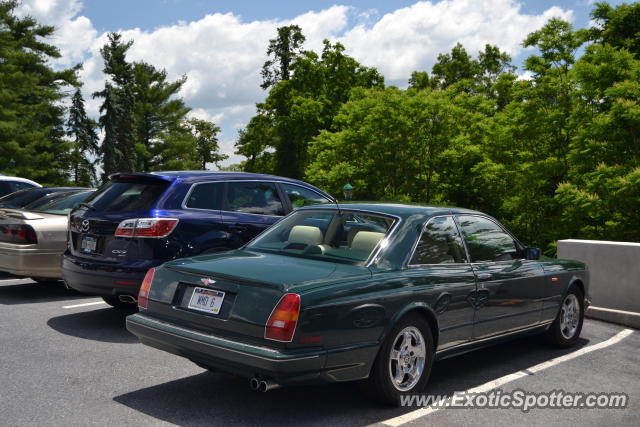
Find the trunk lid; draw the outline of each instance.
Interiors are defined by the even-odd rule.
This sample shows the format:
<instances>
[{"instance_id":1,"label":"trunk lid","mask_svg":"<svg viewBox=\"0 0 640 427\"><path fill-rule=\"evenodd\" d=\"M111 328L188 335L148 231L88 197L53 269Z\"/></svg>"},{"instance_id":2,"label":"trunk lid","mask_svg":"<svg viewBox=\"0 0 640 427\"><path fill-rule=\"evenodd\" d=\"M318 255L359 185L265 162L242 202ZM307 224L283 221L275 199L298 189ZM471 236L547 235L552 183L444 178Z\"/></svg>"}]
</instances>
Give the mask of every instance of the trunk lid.
<instances>
[{"instance_id":1,"label":"trunk lid","mask_svg":"<svg viewBox=\"0 0 640 427\"><path fill-rule=\"evenodd\" d=\"M236 250L220 254L206 255L172 261L163 265L156 273L150 293L149 310L154 315L198 330L232 338L236 337L246 341L264 344L265 325L273 309L282 296L289 291L299 292L316 284L340 278L371 276L370 271L365 267L341 264L263 253ZM189 306L197 295L197 288L216 291L222 300L219 313L204 312ZM301 304L304 308L304 296ZM275 341L267 341L276 345Z\"/></svg>"}]
</instances>

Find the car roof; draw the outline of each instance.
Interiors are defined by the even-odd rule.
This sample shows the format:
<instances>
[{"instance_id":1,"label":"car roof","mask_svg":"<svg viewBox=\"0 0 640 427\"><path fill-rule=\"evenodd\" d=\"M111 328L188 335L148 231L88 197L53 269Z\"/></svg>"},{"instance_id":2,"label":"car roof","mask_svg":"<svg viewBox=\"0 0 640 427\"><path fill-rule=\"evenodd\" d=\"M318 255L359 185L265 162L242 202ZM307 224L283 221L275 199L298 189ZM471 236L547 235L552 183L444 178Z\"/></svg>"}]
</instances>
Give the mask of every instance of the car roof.
<instances>
[{"instance_id":1,"label":"car roof","mask_svg":"<svg viewBox=\"0 0 640 427\"><path fill-rule=\"evenodd\" d=\"M431 215L448 213L459 214L463 213L472 214L485 214L481 212L463 208L432 205L424 205L401 203L379 202L338 202L339 207L346 210L357 210L368 211L397 216L404 218L414 215L431 216ZM327 204L321 205L312 205L300 209L312 209L316 208L329 209L336 209L337 205Z\"/></svg>"},{"instance_id":2,"label":"car roof","mask_svg":"<svg viewBox=\"0 0 640 427\"><path fill-rule=\"evenodd\" d=\"M38 183L34 181L25 178L17 177L2 175L0 173L0 181L11 181L28 183L33 185L37 187L41 187L42 186Z\"/></svg>"},{"instance_id":3,"label":"car roof","mask_svg":"<svg viewBox=\"0 0 640 427\"><path fill-rule=\"evenodd\" d=\"M186 183L195 183L210 180L242 180L275 181L303 185L320 191L327 196L329 194L308 183L296 179L267 174L231 171L200 171L158 171L146 173L135 172L131 173L118 173L110 175L110 179L117 179L120 177L132 177L149 178L153 177L170 181L180 180Z\"/></svg>"}]
</instances>

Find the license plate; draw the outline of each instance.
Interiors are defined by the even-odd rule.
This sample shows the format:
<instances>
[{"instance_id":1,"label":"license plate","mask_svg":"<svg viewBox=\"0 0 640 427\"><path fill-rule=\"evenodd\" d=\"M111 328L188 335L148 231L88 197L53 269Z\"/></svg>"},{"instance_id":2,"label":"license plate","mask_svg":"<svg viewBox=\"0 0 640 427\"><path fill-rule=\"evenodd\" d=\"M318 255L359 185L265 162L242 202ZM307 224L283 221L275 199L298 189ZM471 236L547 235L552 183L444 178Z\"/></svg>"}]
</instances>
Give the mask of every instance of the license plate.
<instances>
[{"instance_id":1,"label":"license plate","mask_svg":"<svg viewBox=\"0 0 640 427\"><path fill-rule=\"evenodd\" d=\"M80 248L82 252L94 252L96 251L97 243L97 239L94 237L88 236L86 236L82 238Z\"/></svg>"},{"instance_id":2,"label":"license plate","mask_svg":"<svg viewBox=\"0 0 640 427\"><path fill-rule=\"evenodd\" d=\"M224 292L203 288L195 287L189 302L188 308L212 314L219 314L220 310L225 294Z\"/></svg>"}]
</instances>

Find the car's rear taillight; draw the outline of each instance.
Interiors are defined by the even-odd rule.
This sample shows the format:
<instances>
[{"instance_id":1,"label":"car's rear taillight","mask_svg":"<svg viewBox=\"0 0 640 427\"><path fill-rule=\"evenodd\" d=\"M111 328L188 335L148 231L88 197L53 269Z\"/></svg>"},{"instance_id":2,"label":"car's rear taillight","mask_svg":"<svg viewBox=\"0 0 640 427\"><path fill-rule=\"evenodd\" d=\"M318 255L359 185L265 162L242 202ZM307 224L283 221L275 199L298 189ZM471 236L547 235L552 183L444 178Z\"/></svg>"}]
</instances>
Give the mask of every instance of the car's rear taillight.
<instances>
[{"instance_id":1,"label":"car's rear taillight","mask_svg":"<svg viewBox=\"0 0 640 427\"><path fill-rule=\"evenodd\" d=\"M4 225L0 226L0 241L11 243L24 244L33 244L37 243L37 237L34 229L30 225L22 224L12 224L8 225Z\"/></svg>"},{"instance_id":2,"label":"car's rear taillight","mask_svg":"<svg viewBox=\"0 0 640 427\"><path fill-rule=\"evenodd\" d=\"M121 222L118 226L115 232L115 236L124 237L155 238L160 238L168 236L174 229L178 223L178 219L168 218L143 218L139 219L128 219Z\"/></svg>"},{"instance_id":3,"label":"car's rear taillight","mask_svg":"<svg viewBox=\"0 0 640 427\"><path fill-rule=\"evenodd\" d=\"M300 309L300 295L289 293L283 296L277 304L268 319L265 330L265 338L278 341L287 342L292 341L294 335Z\"/></svg>"},{"instance_id":4,"label":"car's rear taillight","mask_svg":"<svg viewBox=\"0 0 640 427\"><path fill-rule=\"evenodd\" d=\"M138 301L138 307L144 309L148 308L148 299L155 272L155 268L152 268L147 271L140 288L137 301Z\"/></svg>"}]
</instances>

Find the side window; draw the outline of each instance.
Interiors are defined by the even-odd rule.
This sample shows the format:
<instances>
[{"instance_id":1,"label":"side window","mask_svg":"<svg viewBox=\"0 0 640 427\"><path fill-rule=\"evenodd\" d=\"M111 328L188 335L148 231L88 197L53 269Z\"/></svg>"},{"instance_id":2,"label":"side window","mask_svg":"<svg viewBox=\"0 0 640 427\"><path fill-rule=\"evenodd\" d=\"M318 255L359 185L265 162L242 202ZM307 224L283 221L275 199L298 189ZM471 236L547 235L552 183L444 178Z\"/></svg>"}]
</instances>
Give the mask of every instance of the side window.
<instances>
[{"instance_id":1,"label":"side window","mask_svg":"<svg viewBox=\"0 0 640 427\"><path fill-rule=\"evenodd\" d=\"M188 198L185 205L187 208L213 210L221 210L220 202L221 198L222 183L203 183L201 184L196 184Z\"/></svg>"},{"instance_id":2,"label":"side window","mask_svg":"<svg viewBox=\"0 0 640 427\"><path fill-rule=\"evenodd\" d=\"M313 191L297 185L287 184L282 183L282 185L291 203L291 205L294 210L307 205L327 203L331 203L330 200Z\"/></svg>"},{"instance_id":3,"label":"side window","mask_svg":"<svg viewBox=\"0 0 640 427\"><path fill-rule=\"evenodd\" d=\"M472 262L495 261L502 261L514 259L517 251L516 245L512 237L502 230L502 228L489 219L477 216L459 216L458 219L460 223L469 254Z\"/></svg>"},{"instance_id":4,"label":"side window","mask_svg":"<svg viewBox=\"0 0 640 427\"><path fill-rule=\"evenodd\" d=\"M421 264L438 264L461 263L466 262L461 238L458 233L455 223L452 217L437 217L430 220L423 231L413 255L410 264L414 265Z\"/></svg>"},{"instance_id":5,"label":"side window","mask_svg":"<svg viewBox=\"0 0 640 427\"><path fill-rule=\"evenodd\" d=\"M285 214L283 206L274 183L262 182L229 182L227 189L227 201L229 210L238 212L256 214L276 216L282 216Z\"/></svg>"}]
</instances>

